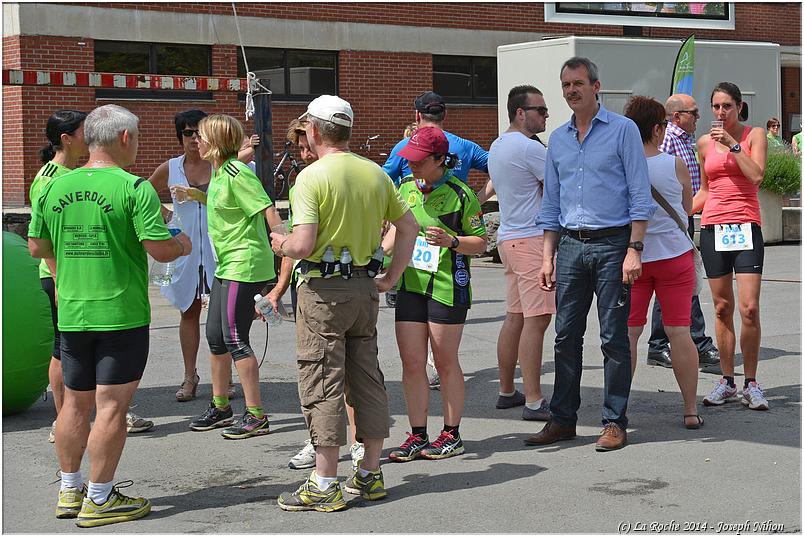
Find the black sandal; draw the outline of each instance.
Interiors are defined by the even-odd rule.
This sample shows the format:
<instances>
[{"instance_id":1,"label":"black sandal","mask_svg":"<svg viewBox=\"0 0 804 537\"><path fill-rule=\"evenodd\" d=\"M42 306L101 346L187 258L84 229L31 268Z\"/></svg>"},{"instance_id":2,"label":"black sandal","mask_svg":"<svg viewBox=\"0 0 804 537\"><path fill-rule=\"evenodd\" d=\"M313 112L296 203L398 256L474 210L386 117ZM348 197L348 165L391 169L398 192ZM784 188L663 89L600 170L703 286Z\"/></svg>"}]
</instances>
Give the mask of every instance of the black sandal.
<instances>
[{"instance_id":1,"label":"black sandal","mask_svg":"<svg viewBox=\"0 0 804 537\"><path fill-rule=\"evenodd\" d=\"M697 414L693 414L689 415L683 415L684 424L687 429L700 429L704 422L703 418L702 418ZM693 417L697 418L697 423L691 424L686 424L686 418Z\"/></svg>"}]
</instances>

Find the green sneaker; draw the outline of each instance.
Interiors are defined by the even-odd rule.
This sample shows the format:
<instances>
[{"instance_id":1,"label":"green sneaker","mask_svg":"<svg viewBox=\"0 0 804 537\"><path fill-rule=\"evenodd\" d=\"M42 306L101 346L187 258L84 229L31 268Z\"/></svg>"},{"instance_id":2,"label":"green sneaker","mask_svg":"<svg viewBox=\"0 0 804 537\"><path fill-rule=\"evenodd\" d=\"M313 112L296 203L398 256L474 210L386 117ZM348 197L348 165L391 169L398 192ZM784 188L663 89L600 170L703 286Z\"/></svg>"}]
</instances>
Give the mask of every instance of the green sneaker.
<instances>
[{"instance_id":1,"label":"green sneaker","mask_svg":"<svg viewBox=\"0 0 804 537\"><path fill-rule=\"evenodd\" d=\"M78 513L76 524L79 527L93 527L134 520L144 517L150 512L151 504L148 499L125 496L119 492L118 488L124 488L131 485L133 481L128 480L115 485L105 503L98 505L88 497L84 498L80 513Z\"/></svg>"},{"instance_id":2,"label":"green sneaker","mask_svg":"<svg viewBox=\"0 0 804 537\"><path fill-rule=\"evenodd\" d=\"M58 501L55 512L58 519L75 518L80 512L87 490L84 484L81 489L74 487L69 487L59 491Z\"/></svg>"},{"instance_id":3,"label":"green sneaker","mask_svg":"<svg viewBox=\"0 0 804 537\"><path fill-rule=\"evenodd\" d=\"M345 483L344 488L348 493L359 495L364 499L369 500L377 500L387 497L387 492L384 486L382 470L378 470L362 478L358 469L355 473L352 478Z\"/></svg>"},{"instance_id":4,"label":"green sneaker","mask_svg":"<svg viewBox=\"0 0 804 537\"><path fill-rule=\"evenodd\" d=\"M283 492L278 499L278 504L281 509L287 511L299 511L314 510L322 512L331 512L341 510L348 506L343 496L339 481L334 482L324 491L320 490L314 477L315 473L314 471L307 480L293 493Z\"/></svg>"}]
</instances>

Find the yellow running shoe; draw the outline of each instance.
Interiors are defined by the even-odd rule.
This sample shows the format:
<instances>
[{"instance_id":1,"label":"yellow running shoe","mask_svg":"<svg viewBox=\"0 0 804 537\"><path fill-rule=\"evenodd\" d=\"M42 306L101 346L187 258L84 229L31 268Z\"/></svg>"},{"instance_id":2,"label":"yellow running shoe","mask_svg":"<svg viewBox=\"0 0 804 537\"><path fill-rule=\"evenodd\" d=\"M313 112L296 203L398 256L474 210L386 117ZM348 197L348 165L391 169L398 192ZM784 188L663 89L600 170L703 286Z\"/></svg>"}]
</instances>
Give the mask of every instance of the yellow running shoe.
<instances>
[{"instance_id":1,"label":"yellow running shoe","mask_svg":"<svg viewBox=\"0 0 804 537\"><path fill-rule=\"evenodd\" d=\"M81 489L74 487L69 487L59 491L58 502L56 508L56 518L62 519L69 518L75 518L81 510L82 504L86 494L86 484Z\"/></svg>"},{"instance_id":2,"label":"yellow running shoe","mask_svg":"<svg viewBox=\"0 0 804 537\"><path fill-rule=\"evenodd\" d=\"M345 483L344 488L349 494L360 495L363 499L371 501L383 499L387 496L382 471L378 469L374 472L364 477L360 475L359 466L352 478Z\"/></svg>"},{"instance_id":3,"label":"yellow running shoe","mask_svg":"<svg viewBox=\"0 0 804 537\"><path fill-rule=\"evenodd\" d=\"M314 477L316 471L313 471L308 479L293 493L283 492L278 499L278 504L281 509L287 511L298 511L315 510L321 512L331 512L345 509L348 505L344 499L340 485L337 481L330 484L328 488L324 491L320 490Z\"/></svg>"},{"instance_id":4,"label":"yellow running shoe","mask_svg":"<svg viewBox=\"0 0 804 537\"><path fill-rule=\"evenodd\" d=\"M114 486L106 502L99 506L88 497L84 498L80 512L77 517L76 526L81 527L93 527L134 520L144 517L150 512L151 504L148 499L131 497L121 494L118 489L130 486L134 481L128 480Z\"/></svg>"}]
</instances>

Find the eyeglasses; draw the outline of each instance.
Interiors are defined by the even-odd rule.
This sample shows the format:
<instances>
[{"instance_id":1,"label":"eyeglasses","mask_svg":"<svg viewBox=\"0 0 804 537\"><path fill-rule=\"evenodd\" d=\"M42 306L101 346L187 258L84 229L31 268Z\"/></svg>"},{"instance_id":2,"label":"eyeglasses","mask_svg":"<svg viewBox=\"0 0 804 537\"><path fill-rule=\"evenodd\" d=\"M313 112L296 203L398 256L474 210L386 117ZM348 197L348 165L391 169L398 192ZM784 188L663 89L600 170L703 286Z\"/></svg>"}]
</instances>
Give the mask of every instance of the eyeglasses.
<instances>
[{"instance_id":1,"label":"eyeglasses","mask_svg":"<svg viewBox=\"0 0 804 537\"><path fill-rule=\"evenodd\" d=\"M693 109L695 110L679 110L678 113L685 113L689 114L695 118L700 118L700 113L698 109Z\"/></svg>"},{"instance_id":2,"label":"eyeglasses","mask_svg":"<svg viewBox=\"0 0 804 537\"><path fill-rule=\"evenodd\" d=\"M519 108L525 111L531 110L535 110L538 113L543 116L546 116L548 112L548 108L544 106L524 106Z\"/></svg>"},{"instance_id":3,"label":"eyeglasses","mask_svg":"<svg viewBox=\"0 0 804 537\"><path fill-rule=\"evenodd\" d=\"M190 138L194 135L199 135L199 130L197 129L183 129L181 132L184 137Z\"/></svg>"}]
</instances>

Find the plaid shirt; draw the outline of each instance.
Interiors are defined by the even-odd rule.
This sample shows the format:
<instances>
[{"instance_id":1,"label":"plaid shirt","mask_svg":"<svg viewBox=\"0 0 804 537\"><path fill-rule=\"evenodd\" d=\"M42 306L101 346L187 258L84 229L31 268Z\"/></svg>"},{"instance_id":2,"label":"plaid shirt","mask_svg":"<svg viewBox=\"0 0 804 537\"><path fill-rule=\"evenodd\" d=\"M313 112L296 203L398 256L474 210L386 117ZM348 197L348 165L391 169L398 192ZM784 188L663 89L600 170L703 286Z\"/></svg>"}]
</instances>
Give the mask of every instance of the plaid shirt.
<instances>
[{"instance_id":1,"label":"plaid shirt","mask_svg":"<svg viewBox=\"0 0 804 537\"><path fill-rule=\"evenodd\" d=\"M700 170L695 151L695 141L693 137L675 124L670 122L667 125L666 133L663 141L659 148L660 151L681 158L687 166L691 177L692 191L694 196L700 188Z\"/></svg>"}]
</instances>

